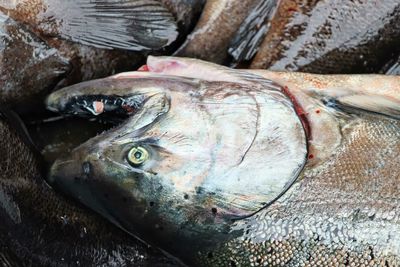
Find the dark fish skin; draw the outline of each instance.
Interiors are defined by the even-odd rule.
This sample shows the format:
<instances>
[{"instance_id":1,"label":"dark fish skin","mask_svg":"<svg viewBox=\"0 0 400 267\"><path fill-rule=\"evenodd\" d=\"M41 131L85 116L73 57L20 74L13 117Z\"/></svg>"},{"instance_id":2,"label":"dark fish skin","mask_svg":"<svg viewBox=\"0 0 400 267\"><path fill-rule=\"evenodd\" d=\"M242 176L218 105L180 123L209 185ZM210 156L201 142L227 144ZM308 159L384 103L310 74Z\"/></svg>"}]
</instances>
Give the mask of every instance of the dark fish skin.
<instances>
[{"instance_id":1,"label":"dark fish skin","mask_svg":"<svg viewBox=\"0 0 400 267\"><path fill-rule=\"evenodd\" d=\"M114 48L133 51L156 50L168 45L175 40L177 35L176 24L171 14L160 2L152 0L118 0L112 1L90 0L61 1L53 0L4 0L0 5L0 11L8 14L13 18L30 26L38 35L58 37L76 42L101 48L110 49Z\"/></svg>"},{"instance_id":2,"label":"dark fish skin","mask_svg":"<svg viewBox=\"0 0 400 267\"><path fill-rule=\"evenodd\" d=\"M247 0L243 1L229 0L208 0L205 6L202 14L193 32L188 36L187 40L176 53L177 56L192 57L201 59L217 63L222 63L227 60L229 43L242 23L249 13L253 6L257 4L258 0Z\"/></svg>"},{"instance_id":3,"label":"dark fish skin","mask_svg":"<svg viewBox=\"0 0 400 267\"><path fill-rule=\"evenodd\" d=\"M63 40L57 39L52 39L47 42L56 48L63 57L67 58L71 65L71 70L68 74L57 87L57 88L76 83L82 81L94 79L107 76L111 74L117 73L122 71L134 69L140 66L143 62L145 58L145 53L134 52L118 50L108 50L96 48L78 44Z\"/></svg>"},{"instance_id":4,"label":"dark fish skin","mask_svg":"<svg viewBox=\"0 0 400 267\"><path fill-rule=\"evenodd\" d=\"M185 35L192 30L200 15L206 0L160 0L165 6L174 16L178 24L181 35L183 34Z\"/></svg>"},{"instance_id":5,"label":"dark fish skin","mask_svg":"<svg viewBox=\"0 0 400 267\"><path fill-rule=\"evenodd\" d=\"M176 34L176 24L172 15L159 1L147 0L115 1L111 2L93 1L105 5L96 9L91 7L87 0L80 0L76 2L81 4L80 8L71 8L77 6L70 1L40 0L29 1L23 0L12 1L8 0L0 2L0 12L7 14L0 22L2 45L0 46L1 68L0 85L2 85L1 102L13 107L17 106L22 112L29 99L29 106L37 107L42 100L38 95L42 96L48 93L50 88L67 86L78 82L108 76L118 72L130 70L138 67L144 62L145 56L149 51L161 49L165 45L173 41ZM124 28L119 25L124 25L132 19L132 14L139 19L143 17L148 20L141 29L145 33L136 31L134 26L131 33L129 27ZM111 22L106 25L96 25L91 19L98 16L100 22L110 16L115 20L115 26ZM83 25L90 22L99 29L95 30ZM155 36L143 29L148 25L148 30L154 30ZM131 34L138 39L136 44L130 38ZM73 28L76 23L83 33ZM63 25L64 20L70 20L71 24ZM163 39L164 30L168 40ZM121 8L120 4L132 8ZM168 37L169 30L173 36ZM123 15L128 16L125 21ZM164 24L170 25L164 28ZM106 38L110 35L110 41ZM10 101L11 97L15 102Z\"/></svg>"},{"instance_id":6,"label":"dark fish skin","mask_svg":"<svg viewBox=\"0 0 400 267\"><path fill-rule=\"evenodd\" d=\"M275 15L272 20L270 29L259 50L251 64L251 68L262 69L300 71L318 73L367 73L378 72L390 58L392 53L398 54L400 47L400 2L396 0L380 1L345 1L341 0L321 1L316 0L310 1L293 1L281 0Z\"/></svg>"},{"instance_id":7,"label":"dark fish skin","mask_svg":"<svg viewBox=\"0 0 400 267\"><path fill-rule=\"evenodd\" d=\"M69 71L70 67L67 59L62 56L56 49L50 47L42 40L37 37L23 25L0 13L0 102L2 106L7 105L14 105L18 103L25 103L41 93L45 94L47 90L56 85L61 78Z\"/></svg>"},{"instance_id":8,"label":"dark fish skin","mask_svg":"<svg viewBox=\"0 0 400 267\"><path fill-rule=\"evenodd\" d=\"M24 112L40 105L44 96L57 85L63 86L86 80L102 77L118 72L131 69L140 65L144 57L142 53L117 50L107 50L74 43L70 41L50 37L46 39L36 35L24 25L5 15L0 12L0 30L2 34L0 38L1 43L0 50L0 83L1 87L0 94L0 102L10 107L17 107L19 111Z\"/></svg>"},{"instance_id":9,"label":"dark fish skin","mask_svg":"<svg viewBox=\"0 0 400 267\"><path fill-rule=\"evenodd\" d=\"M0 266L159 266L177 266L178 262L168 259L159 252L138 241L128 237L125 233L106 222L98 216L69 201L52 190L42 179L40 163L37 157L23 141L21 131L10 126L7 119L1 114L0 121L0 244ZM12 119L14 125L16 120Z\"/></svg>"}]
</instances>

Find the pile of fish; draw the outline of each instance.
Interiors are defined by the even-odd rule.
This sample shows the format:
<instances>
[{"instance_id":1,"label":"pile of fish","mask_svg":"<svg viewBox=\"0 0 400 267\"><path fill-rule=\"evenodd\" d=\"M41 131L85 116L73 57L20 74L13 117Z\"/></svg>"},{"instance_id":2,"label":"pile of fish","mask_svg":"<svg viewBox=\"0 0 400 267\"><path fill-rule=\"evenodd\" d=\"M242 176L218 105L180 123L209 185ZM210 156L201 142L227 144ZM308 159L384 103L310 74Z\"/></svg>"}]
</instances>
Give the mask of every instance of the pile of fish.
<instances>
[{"instance_id":1,"label":"pile of fish","mask_svg":"<svg viewBox=\"0 0 400 267\"><path fill-rule=\"evenodd\" d=\"M0 0L0 224L0 266L391 266L400 266L400 200L398 196L400 179L400 75L400 0L371 1L203 0L80 0L72 1L38 0Z\"/></svg>"}]
</instances>

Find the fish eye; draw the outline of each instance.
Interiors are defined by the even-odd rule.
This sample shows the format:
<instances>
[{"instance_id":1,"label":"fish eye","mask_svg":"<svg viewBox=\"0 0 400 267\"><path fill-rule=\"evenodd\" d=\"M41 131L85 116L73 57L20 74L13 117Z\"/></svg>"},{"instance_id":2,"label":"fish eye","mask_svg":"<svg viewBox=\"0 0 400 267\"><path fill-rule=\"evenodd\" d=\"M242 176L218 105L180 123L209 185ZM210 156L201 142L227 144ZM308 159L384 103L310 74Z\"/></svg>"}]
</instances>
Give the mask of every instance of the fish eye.
<instances>
[{"instance_id":1,"label":"fish eye","mask_svg":"<svg viewBox=\"0 0 400 267\"><path fill-rule=\"evenodd\" d=\"M127 156L127 158L128 162L135 166L138 166L142 164L149 158L149 154L147 150L144 148L140 146L135 146L131 148Z\"/></svg>"}]
</instances>

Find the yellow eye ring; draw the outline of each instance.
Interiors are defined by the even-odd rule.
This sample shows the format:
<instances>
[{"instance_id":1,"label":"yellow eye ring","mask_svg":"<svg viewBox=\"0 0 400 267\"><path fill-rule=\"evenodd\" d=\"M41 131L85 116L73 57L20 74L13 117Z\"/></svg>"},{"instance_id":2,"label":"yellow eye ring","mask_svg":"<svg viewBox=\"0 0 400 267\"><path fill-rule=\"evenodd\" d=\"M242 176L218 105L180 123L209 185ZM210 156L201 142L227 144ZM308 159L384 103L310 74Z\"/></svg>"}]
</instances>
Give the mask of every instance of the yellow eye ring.
<instances>
[{"instance_id":1,"label":"yellow eye ring","mask_svg":"<svg viewBox=\"0 0 400 267\"><path fill-rule=\"evenodd\" d=\"M131 148L128 154L127 159L130 163L137 166L143 164L149 158L149 154L147 150L144 148L140 146L135 146Z\"/></svg>"}]
</instances>

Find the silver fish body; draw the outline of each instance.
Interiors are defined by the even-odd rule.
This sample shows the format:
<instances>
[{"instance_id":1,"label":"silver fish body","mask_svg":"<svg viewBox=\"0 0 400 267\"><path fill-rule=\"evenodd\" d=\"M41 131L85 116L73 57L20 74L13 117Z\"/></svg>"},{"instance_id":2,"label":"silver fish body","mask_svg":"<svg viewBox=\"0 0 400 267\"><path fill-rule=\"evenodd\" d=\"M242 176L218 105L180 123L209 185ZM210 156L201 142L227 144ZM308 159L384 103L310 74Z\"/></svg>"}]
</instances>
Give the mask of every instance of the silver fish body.
<instances>
[{"instance_id":1,"label":"silver fish body","mask_svg":"<svg viewBox=\"0 0 400 267\"><path fill-rule=\"evenodd\" d=\"M400 175L396 167L399 163L400 147L399 98L400 78L393 76L325 76L305 74L232 70L196 60L173 58L148 58L149 73L134 72L76 85L52 94L46 101L50 109L80 115L125 112L129 117L124 123L76 148L69 157L55 161L49 179L51 184L76 198L132 234L152 242L190 263L199 265L232 266L266 265L277 266L329 266L343 264L362 266L398 266L400 257L398 184Z\"/></svg>"}]
</instances>

